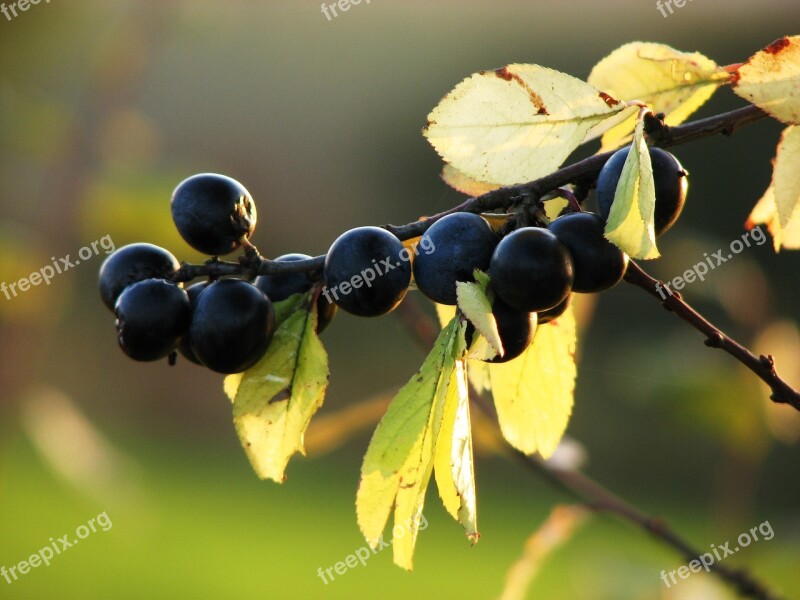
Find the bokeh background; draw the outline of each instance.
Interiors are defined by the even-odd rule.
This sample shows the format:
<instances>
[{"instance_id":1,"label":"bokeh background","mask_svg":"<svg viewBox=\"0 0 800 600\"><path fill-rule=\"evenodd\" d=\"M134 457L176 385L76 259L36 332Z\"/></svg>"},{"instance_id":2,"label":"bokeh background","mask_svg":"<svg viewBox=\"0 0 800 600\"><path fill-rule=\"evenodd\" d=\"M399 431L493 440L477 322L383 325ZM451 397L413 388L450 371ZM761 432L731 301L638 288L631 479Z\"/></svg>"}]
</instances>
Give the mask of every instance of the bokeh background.
<instances>
[{"instance_id":1,"label":"bokeh background","mask_svg":"<svg viewBox=\"0 0 800 600\"><path fill-rule=\"evenodd\" d=\"M202 259L177 236L167 205L174 185L193 172L220 171L244 181L258 202L260 221L254 241L268 257L292 251L321 254L338 234L355 225L410 222L461 200L438 179L441 162L419 133L432 106L460 80L475 71L517 62L537 62L585 78L595 62L625 42L641 39L702 52L724 65L738 62L800 23L800 6L794 1L694 0L664 19L653 1L467 2L373 0L327 21L318 1L84 1L35 4L10 22L0 15L0 280L9 283L106 235L121 245L148 240L193 263ZM395 315L372 321L341 314L323 337L331 356L332 378L328 399L309 435L309 457L293 459L284 485L257 481L236 438L220 377L181 361L175 366L131 363L116 347L113 317L99 302L95 279L103 254L9 301L0 295L0 565L10 566L104 511L114 525L10 585L0 578L0 598L497 598L502 593L507 571L555 506L572 501L525 469L480 445L476 456L481 542L472 548L430 489L425 513L430 525L420 536L413 574L396 568L388 550L326 585L316 575L363 545L353 511L360 461L384 401L420 364L425 354ZM789 597L798 597L800 544L799 415L768 403L764 386L639 291L622 285L603 295L583 323L576 403L568 434L583 449L586 472L653 515L662 515L703 550L769 520L776 534L727 559L728 566L746 565ZM742 234L745 217L768 183L779 125L765 120L726 139L706 139L675 151L691 174L690 198L682 220L659 244L665 258L650 266L654 274L669 279ZM545 560L526 597L544 600L731 598L731 593L707 575L694 575L668 591L658 577L685 561L627 524L596 515ZM775 354L782 374L800 385L800 336L797 331L800 254L773 254L770 243L749 249L684 291L687 298L742 342ZM697 116L714 114L743 104L725 88Z\"/></svg>"}]
</instances>

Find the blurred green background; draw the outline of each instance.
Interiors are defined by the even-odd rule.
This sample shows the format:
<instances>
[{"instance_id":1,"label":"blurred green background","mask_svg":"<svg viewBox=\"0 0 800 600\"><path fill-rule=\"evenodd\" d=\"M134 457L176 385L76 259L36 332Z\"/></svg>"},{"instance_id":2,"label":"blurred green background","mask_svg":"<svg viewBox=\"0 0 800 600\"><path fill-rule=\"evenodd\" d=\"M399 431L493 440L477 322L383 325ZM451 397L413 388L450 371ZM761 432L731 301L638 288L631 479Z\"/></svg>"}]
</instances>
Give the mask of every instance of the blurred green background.
<instances>
[{"instance_id":1,"label":"blurred green background","mask_svg":"<svg viewBox=\"0 0 800 600\"><path fill-rule=\"evenodd\" d=\"M595 62L626 41L645 40L703 52L723 65L738 62L800 23L798 2L692 1L665 19L651 1L474 2L364 2L328 22L318 2L88 1L37 4L11 21L0 16L0 281L11 282L108 234L118 247L138 240L163 245L185 261L201 260L175 233L169 213L169 194L181 179L197 171L221 171L244 182L258 202L260 219L254 241L268 257L288 252L323 253L340 232L357 225L408 222L461 201L438 178L441 162L419 133L431 108L460 80L473 72L516 62L535 62L585 78ZM309 433L310 457L293 459L284 486L257 481L236 438L220 377L187 364L134 364L117 349L112 316L101 304L94 284L103 254L10 301L0 296L0 565L11 566L105 510L114 525L12 584L0 580L2 598L499 598L507 571L555 505L571 501L519 466L480 446L476 457L481 542L472 548L431 489L425 511L430 525L420 536L413 574L396 568L388 550L326 585L316 575L364 545L355 522L354 499L361 457L369 440L374 401L401 386L425 356L395 315L374 321L340 314L325 335L333 376L318 428ZM767 403L764 387L637 290L622 285L600 297L590 322L584 321L576 404L568 432L587 452L586 472L651 513L664 516L699 548L708 550L769 519L776 535L726 560L728 566L745 565L792 598L800 587L800 548L799 415ZM669 279L742 234L742 223L767 185L780 125L765 121L739 131L732 139L706 139L675 151L692 176L689 201L680 225L659 243L664 258L650 270ZM685 561L627 524L595 516L545 562L527 597L543 600L730 598L731 594L707 575L694 575L668 591L658 577ZM737 339L776 355L782 375L800 385L800 336L798 332L799 254L774 255L769 243L748 250L684 292L686 297ZM697 116L710 115L743 104L725 88ZM354 421L364 426L352 432L338 412L363 403Z\"/></svg>"}]
</instances>

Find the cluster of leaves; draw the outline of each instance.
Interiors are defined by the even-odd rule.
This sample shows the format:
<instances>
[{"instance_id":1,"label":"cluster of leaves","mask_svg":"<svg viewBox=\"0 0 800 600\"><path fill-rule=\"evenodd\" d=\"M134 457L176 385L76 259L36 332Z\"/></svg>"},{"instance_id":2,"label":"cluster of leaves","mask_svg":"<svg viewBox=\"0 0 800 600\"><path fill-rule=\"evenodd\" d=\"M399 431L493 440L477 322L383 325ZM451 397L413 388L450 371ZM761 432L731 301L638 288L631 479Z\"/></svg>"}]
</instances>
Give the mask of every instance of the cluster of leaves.
<instances>
[{"instance_id":1,"label":"cluster of leaves","mask_svg":"<svg viewBox=\"0 0 800 600\"><path fill-rule=\"evenodd\" d=\"M680 125L724 84L731 85L736 93L787 125L778 148L772 184L754 210L749 223L768 223L777 248L800 248L800 36L779 39L741 65L722 67L701 54L680 52L662 44L634 42L617 49L595 66L586 82L542 66L519 64L473 74L455 87L431 113L424 134L445 161L443 180L473 197L501 187L538 179L555 171L579 145L600 138L601 152L632 143L607 224L606 237L634 258L658 258L653 222L655 195L644 124L645 115L663 113L666 126ZM364 459L356 502L358 523L369 544L377 545L393 510L395 523L410 530L393 545L395 563L410 570L426 490L433 474L445 509L463 525L470 540L478 539L475 483L470 422L469 387L492 393L503 435L510 445L527 454L552 455L564 434L571 412L575 379L575 322L570 310L552 323L539 326L533 343L523 355L503 365L477 361L503 351L492 312L488 277L477 271L475 283L458 283L458 309L438 306L443 329L422 367L397 394L375 432ZM227 377L224 388L232 401L236 429L258 476L282 483L290 456L304 451L303 437L311 418L322 404L329 379L328 357L316 333L316 291L276 304L278 330L266 357L249 372ZM469 320L479 333L468 347L464 334Z\"/></svg>"}]
</instances>

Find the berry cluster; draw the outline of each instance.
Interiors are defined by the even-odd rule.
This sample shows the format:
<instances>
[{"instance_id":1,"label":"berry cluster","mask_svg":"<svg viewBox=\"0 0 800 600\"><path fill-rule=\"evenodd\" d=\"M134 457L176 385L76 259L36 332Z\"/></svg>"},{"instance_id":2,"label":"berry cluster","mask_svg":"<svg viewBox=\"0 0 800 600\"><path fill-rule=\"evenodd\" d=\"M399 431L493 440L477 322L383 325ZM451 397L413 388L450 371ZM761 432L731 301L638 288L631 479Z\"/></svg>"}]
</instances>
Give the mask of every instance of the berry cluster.
<instances>
[{"instance_id":1,"label":"berry cluster","mask_svg":"<svg viewBox=\"0 0 800 600\"><path fill-rule=\"evenodd\" d=\"M264 355L273 337L275 326L274 304L294 294L309 292L315 282L303 273L262 276L252 282L241 279L208 280L184 288L171 280L181 264L167 250L145 243L136 243L121 248L108 257L100 269L99 284L102 301L116 314L119 345L127 355L138 361L155 361L171 355L177 350L190 361L221 373L238 373L250 368ZM249 192L237 181L218 174L199 174L182 181L173 193L171 205L173 219L180 234L195 249L215 257L248 245L256 226L257 216L255 204ZM333 317L336 306L320 301L318 330L324 329ZM311 257L293 254L279 257L277 261L293 261Z\"/></svg>"},{"instance_id":2,"label":"berry cluster","mask_svg":"<svg viewBox=\"0 0 800 600\"><path fill-rule=\"evenodd\" d=\"M266 352L275 331L274 303L311 290L318 310L318 331L322 331L332 320L338 307L357 316L380 316L393 310L403 300L413 277L418 289L438 304L457 305L456 283L473 281L475 268L489 273L494 298L492 308L505 353L491 362L506 362L522 354L533 339L537 325L555 319L566 310L573 292L594 293L614 287L625 274L629 258L604 237L604 229L629 147L614 153L600 173L597 185L598 213L573 212L560 216L546 226L519 227L501 238L481 216L470 213L452 213L432 223L417 245L430 251L413 255L393 233L378 227L360 227L347 231L334 241L326 256L321 283L307 273L263 275L253 279L209 279L186 288L172 280L181 265L169 251L143 242L126 246L109 256L101 267L99 283L102 301L116 313L119 345L134 360L155 361L179 352L187 359L221 373L240 373L257 363ZM244 246L255 252L249 240L255 229L258 214L251 195L239 182L221 175L201 173L181 182L173 193L171 205L175 226L190 246L215 258ZM672 155L655 147L650 149L656 190L655 229L658 236L672 226L682 210L687 190L686 173ZM276 261L298 261L312 258L302 254L286 254ZM475 329L469 323L466 341L471 342Z\"/></svg>"}]
</instances>

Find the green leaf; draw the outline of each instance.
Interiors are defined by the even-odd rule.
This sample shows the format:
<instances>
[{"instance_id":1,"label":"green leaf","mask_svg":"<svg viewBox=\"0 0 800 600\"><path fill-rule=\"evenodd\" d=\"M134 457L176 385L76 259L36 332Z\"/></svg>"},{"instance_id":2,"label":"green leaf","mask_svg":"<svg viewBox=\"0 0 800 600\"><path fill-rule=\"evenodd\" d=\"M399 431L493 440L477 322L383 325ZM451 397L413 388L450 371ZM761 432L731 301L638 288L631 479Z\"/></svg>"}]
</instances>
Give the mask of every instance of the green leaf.
<instances>
[{"instance_id":1,"label":"green leaf","mask_svg":"<svg viewBox=\"0 0 800 600\"><path fill-rule=\"evenodd\" d=\"M261 361L243 375L236 391L233 408L234 422L237 432L254 469L260 478L281 482L285 481L285 470L291 456L297 452L304 453L303 437L311 418L322 404L329 379L328 356L316 332L318 318L316 305L308 295L297 295L276 306L276 313L282 320L268 349ZM228 392L232 392L234 379L226 380Z\"/></svg>"},{"instance_id":2,"label":"green leaf","mask_svg":"<svg viewBox=\"0 0 800 600\"><path fill-rule=\"evenodd\" d=\"M433 470L438 441L450 404L455 400L460 401L460 394L453 395L456 364L464 352L464 323L454 318L443 330L422 367L397 394L373 435L363 462L356 504L358 523L368 543L374 548L379 544L390 513L394 507L395 537L393 541L394 562L409 571L413 565L413 555L427 487Z\"/></svg>"},{"instance_id":3,"label":"green leaf","mask_svg":"<svg viewBox=\"0 0 800 600\"><path fill-rule=\"evenodd\" d=\"M699 53L685 53L659 43L633 42L624 45L614 51L595 65L588 79L589 83L623 101L640 101L648 106L656 113L665 113L667 125L674 126L683 122L709 99L722 82L730 76L713 61ZM587 135L587 139L603 134L601 151L609 150L620 146L628 140L636 125L636 110L627 110L623 119L612 118L600 124Z\"/></svg>"},{"instance_id":4,"label":"green leaf","mask_svg":"<svg viewBox=\"0 0 800 600\"><path fill-rule=\"evenodd\" d=\"M655 199L655 190L650 156L644 137L644 123L640 120L634 133L634 138L620 177L605 230L606 237L633 258L650 259L657 258L659 254L655 241L654 219Z\"/></svg>"},{"instance_id":5,"label":"green leaf","mask_svg":"<svg viewBox=\"0 0 800 600\"><path fill-rule=\"evenodd\" d=\"M732 83L734 92L784 123L800 125L800 36L796 35L778 39L767 47L750 57L747 62L740 66L734 75Z\"/></svg>"},{"instance_id":6,"label":"green leaf","mask_svg":"<svg viewBox=\"0 0 800 600\"><path fill-rule=\"evenodd\" d=\"M576 338L575 322L571 307L556 320L538 327L533 342L521 356L504 364L470 364L470 378L478 389L491 389L503 436L512 446L527 454L538 452L545 458L551 456L556 449L566 429L572 409L576 374L575 356Z\"/></svg>"},{"instance_id":7,"label":"green leaf","mask_svg":"<svg viewBox=\"0 0 800 600\"><path fill-rule=\"evenodd\" d=\"M490 184L510 185L542 177L558 168L583 139L592 126L624 109L625 105L590 85L566 74L534 64L513 64L501 69L476 73L459 83L429 115L424 134L442 158L469 179Z\"/></svg>"},{"instance_id":8,"label":"green leaf","mask_svg":"<svg viewBox=\"0 0 800 600\"><path fill-rule=\"evenodd\" d=\"M489 278L487 274L475 269L475 282L456 282L457 291L458 307L479 333L484 336L493 349L496 355L502 356L504 351L496 321L492 312L492 300L488 297Z\"/></svg>"}]
</instances>

